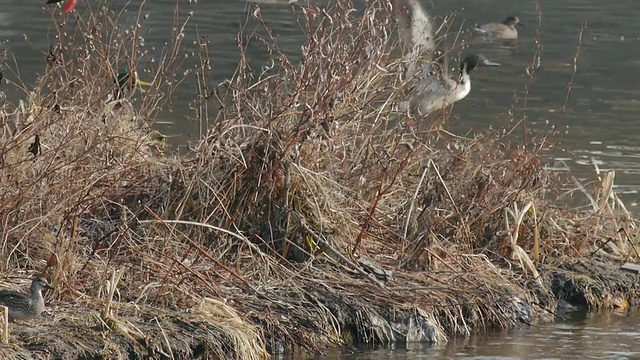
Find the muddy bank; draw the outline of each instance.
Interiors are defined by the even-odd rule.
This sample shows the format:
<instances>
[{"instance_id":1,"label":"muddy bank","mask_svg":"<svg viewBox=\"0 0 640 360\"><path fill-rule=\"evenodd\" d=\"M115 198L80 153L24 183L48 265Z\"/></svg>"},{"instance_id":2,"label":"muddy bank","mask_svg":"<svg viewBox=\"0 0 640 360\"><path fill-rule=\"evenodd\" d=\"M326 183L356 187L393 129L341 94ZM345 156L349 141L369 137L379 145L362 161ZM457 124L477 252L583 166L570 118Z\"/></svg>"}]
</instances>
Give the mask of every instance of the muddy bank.
<instances>
[{"instance_id":1,"label":"muddy bank","mask_svg":"<svg viewBox=\"0 0 640 360\"><path fill-rule=\"evenodd\" d=\"M592 310L624 307L623 302L637 307L637 275L621 272L616 265L583 258L578 262L540 265L545 286L523 283L518 287L518 277L489 263L470 272L395 272L393 279L381 283L374 277L353 275L319 264L296 271L296 275L306 279L305 283L289 281L289 287L281 282L252 294L237 294L227 303L212 299L205 299L193 307L182 309L161 308L120 301L111 304L113 315L106 317L103 312L107 304L96 299L69 304L63 301L54 301L42 319L10 325L11 345L0 349L3 359L47 358L68 359L132 359L149 358L164 359L265 358L276 353L314 350L319 351L328 347L367 343L388 344L410 342L443 342L453 337L498 328L523 327L536 323L556 320L555 297L563 298L575 305L588 307Z\"/></svg>"},{"instance_id":2,"label":"muddy bank","mask_svg":"<svg viewBox=\"0 0 640 360\"><path fill-rule=\"evenodd\" d=\"M541 265L543 276L556 297L564 300L573 305L586 307L590 310L615 309L626 309L630 307L637 307L640 303L640 296L638 292L640 288L640 281L637 273L626 272L620 269L621 263L607 259L600 259L581 258L559 263Z\"/></svg>"}]
</instances>

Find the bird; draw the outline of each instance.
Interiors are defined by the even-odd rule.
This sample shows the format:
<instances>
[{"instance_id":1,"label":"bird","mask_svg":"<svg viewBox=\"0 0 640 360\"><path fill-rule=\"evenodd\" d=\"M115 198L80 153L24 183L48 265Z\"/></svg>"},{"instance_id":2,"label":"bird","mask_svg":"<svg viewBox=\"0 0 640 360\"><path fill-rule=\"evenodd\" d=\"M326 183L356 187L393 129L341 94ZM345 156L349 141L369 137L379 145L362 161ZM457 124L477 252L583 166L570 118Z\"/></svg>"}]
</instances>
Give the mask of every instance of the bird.
<instances>
[{"instance_id":1,"label":"bird","mask_svg":"<svg viewBox=\"0 0 640 360\"><path fill-rule=\"evenodd\" d=\"M409 101L401 102L398 109L403 112L413 109L424 115L434 111L439 110L464 98L468 95L471 89L471 82L469 73L479 66L499 66L499 64L488 60L481 54L470 54L464 58L460 66L460 73L457 79L451 78L445 70L442 74L438 74L433 63L429 62L424 65L418 77L418 82Z\"/></svg>"},{"instance_id":2,"label":"bird","mask_svg":"<svg viewBox=\"0 0 640 360\"><path fill-rule=\"evenodd\" d=\"M520 22L519 18L515 16L509 16L501 23L491 23L482 25L478 25L473 29L476 34L483 36L490 37L496 39L518 39L518 32L515 25L524 26L524 24Z\"/></svg>"},{"instance_id":3,"label":"bird","mask_svg":"<svg viewBox=\"0 0 640 360\"><path fill-rule=\"evenodd\" d=\"M398 24L398 28L400 44L406 52L411 53L415 56L431 53L435 48L433 25L433 21L431 17L425 10L419 0L394 0L395 17Z\"/></svg>"},{"instance_id":4,"label":"bird","mask_svg":"<svg viewBox=\"0 0 640 360\"><path fill-rule=\"evenodd\" d=\"M139 79L135 70L132 75L128 68L119 72L114 80L117 86L115 93L115 98L121 98L126 93L124 89L133 89L137 87L146 86L150 86L151 84L147 82L143 81Z\"/></svg>"},{"instance_id":5,"label":"bird","mask_svg":"<svg viewBox=\"0 0 640 360\"><path fill-rule=\"evenodd\" d=\"M71 12L75 7L77 3L77 0L66 0L64 4L63 5L63 11L65 14ZM46 4L54 4L62 1L64 0L47 0Z\"/></svg>"},{"instance_id":6,"label":"bird","mask_svg":"<svg viewBox=\"0 0 640 360\"><path fill-rule=\"evenodd\" d=\"M42 293L42 289L54 289L44 278L38 277L33 277L30 289L30 294L20 292L6 289L4 290L0 290L0 305L8 307L8 314L9 320L30 320L39 316L45 308L44 299Z\"/></svg>"},{"instance_id":7,"label":"bird","mask_svg":"<svg viewBox=\"0 0 640 360\"><path fill-rule=\"evenodd\" d=\"M137 86L150 86L150 83L143 81L138 79L137 75L134 71L133 78L129 70L125 69L117 74L116 82L120 88L129 87L129 88Z\"/></svg>"}]
</instances>

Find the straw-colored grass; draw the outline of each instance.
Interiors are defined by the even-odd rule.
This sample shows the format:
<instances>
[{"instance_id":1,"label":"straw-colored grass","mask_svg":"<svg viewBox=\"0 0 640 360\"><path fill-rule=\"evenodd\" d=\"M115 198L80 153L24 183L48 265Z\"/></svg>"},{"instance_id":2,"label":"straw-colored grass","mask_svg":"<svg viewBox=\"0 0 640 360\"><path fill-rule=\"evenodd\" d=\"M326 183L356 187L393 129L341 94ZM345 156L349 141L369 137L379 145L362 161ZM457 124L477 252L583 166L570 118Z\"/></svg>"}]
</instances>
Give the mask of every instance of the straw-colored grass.
<instances>
[{"instance_id":1,"label":"straw-colored grass","mask_svg":"<svg viewBox=\"0 0 640 360\"><path fill-rule=\"evenodd\" d=\"M2 358L24 358L33 354L62 358L267 358L267 353L302 348L312 352L351 342L439 341L485 329L505 328L549 320L555 303L557 263L605 254L616 261L624 259L630 246L618 229L634 233L635 223L612 192L612 178L605 178L593 199L593 208L581 211L554 205L552 197L561 183L542 166L546 142L529 139L526 149L491 131L473 138L458 137L439 128L440 117L412 118L392 110L396 101L406 95L409 80L403 79L404 59L396 52L392 11L386 2L372 1L365 12L350 12L345 1L324 9L298 8L308 38L300 64L291 62L265 33L264 43L274 60L273 67L257 73L250 68L244 52L235 76L212 92L207 43L198 44L201 64L195 72L201 92L193 104L195 120L214 124L190 153L170 154L147 124L175 87L183 20L177 20L173 45L154 67L152 89L114 98L113 71L126 63L133 69L146 58L135 27L127 32L117 26L117 18L105 9L83 15L73 33L62 35L46 71L25 102L5 104L1 111L4 132L0 138L0 203L2 271L7 275L35 271L45 274L56 287L48 297L50 310L39 320L11 325L10 347L0 348ZM591 306L605 303L595 297L586 301ZM586 281L583 294L593 293ZM253 21L263 24L256 10Z\"/></svg>"}]
</instances>

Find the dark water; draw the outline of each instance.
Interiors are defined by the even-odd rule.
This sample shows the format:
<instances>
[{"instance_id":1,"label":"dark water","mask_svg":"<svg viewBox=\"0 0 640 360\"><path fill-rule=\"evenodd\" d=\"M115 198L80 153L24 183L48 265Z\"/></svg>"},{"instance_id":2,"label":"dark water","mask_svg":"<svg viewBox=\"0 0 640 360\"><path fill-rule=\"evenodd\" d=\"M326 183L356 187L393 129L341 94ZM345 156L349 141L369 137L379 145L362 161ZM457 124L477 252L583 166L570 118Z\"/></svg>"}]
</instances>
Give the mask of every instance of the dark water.
<instances>
[{"instance_id":1,"label":"dark water","mask_svg":"<svg viewBox=\"0 0 640 360\"><path fill-rule=\"evenodd\" d=\"M637 84L640 74L640 61L637 57L640 44L640 23L636 18L640 11L640 2L633 0L619 0L604 3L600 0L574 0L554 1L462 0L453 2L424 2L426 9L434 16L439 18L452 11L457 13L453 29L471 27L476 23L500 21L508 15L517 15L526 26L520 29L520 39L514 43L467 41L468 51L479 52L503 65L497 68L482 68L473 73L473 90L466 99L456 104L450 127L458 133L481 131L487 128L511 129L526 116L526 127L538 136L550 134L554 125L559 133L552 140L568 152L559 154L548 165L560 171L571 170L578 179L594 179L596 166L601 170L617 171L616 188L633 212L640 199L640 136L638 116L640 108L640 89ZM181 23L192 10L193 17L186 28L184 44L187 53L195 48L194 42L200 35L210 42L210 54L213 64L213 82L217 83L232 76L240 53L236 45L237 32L245 22L251 4L238 0L165 0L141 1L110 0L102 2L114 9L125 9L122 19L134 23L139 6L144 3L142 13L150 15L144 24L144 37L148 47L158 50L169 40L177 3ZM44 67L43 56L50 43L46 36L51 16L50 8L37 1L0 0L0 39L5 39L19 66L20 76L27 84L32 83ZM164 112L157 123L161 131L172 136L172 143L179 145L195 139L206 130L199 124L189 120L189 103L196 95L195 81L187 81L179 91L173 107ZM279 45L294 54L298 52L303 41L297 14L287 4L261 4L262 15L277 37ZM541 65L531 80L525 70L533 61L536 50L541 50ZM567 87L574 73L574 59L578 50L578 40L582 25L586 24L577 61L577 68L570 92ZM266 57L262 47L249 46L251 60L258 63ZM98 0L79 0L78 10L81 14L86 3L96 4ZM525 106L524 86L529 88ZM518 127L513 132L518 135L523 131ZM533 43L536 36L542 47ZM538 14L542 19L538 25Z\"/></svg>"},{"instance_id":2,"label":"dark water","mask_svg":"<svg viewBox=\"0 0 640 360\"><path fill-rule=\"evenodd\" d=\"M577 314L572 318L546 326L528 328L492 334L471 336L467 339L457 339L441 345L424 345L398 346L392 349L370 349L347 351L336 351L321 359L332 360L354 360L359 359L378 360L457 359L480 360L499 359L503 360L534 359L640 359L640 313L612 312L592 315Z\"/></svg>"}]
</instances>

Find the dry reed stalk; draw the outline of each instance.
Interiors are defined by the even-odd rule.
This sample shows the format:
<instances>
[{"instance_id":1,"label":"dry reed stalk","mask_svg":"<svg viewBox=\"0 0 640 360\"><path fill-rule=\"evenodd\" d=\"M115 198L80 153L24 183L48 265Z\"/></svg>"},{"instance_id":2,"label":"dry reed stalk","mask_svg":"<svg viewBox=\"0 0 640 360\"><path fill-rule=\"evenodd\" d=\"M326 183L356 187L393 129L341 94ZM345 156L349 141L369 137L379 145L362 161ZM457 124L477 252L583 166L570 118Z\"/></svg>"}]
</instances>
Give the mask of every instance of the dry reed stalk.
<instances>
[{"instance_id":1,"label":"dry reed stalk","mask_svg":"<svg viewBox=\"0 0 640 360\"><path fill-rule=\"evenodd\" d=\"M9 311L7 306L1 306L2 310L2 340L3 344L7 345L9 342L9 329L8 325L9 321Z\"/></svg>"}]
</instances>

